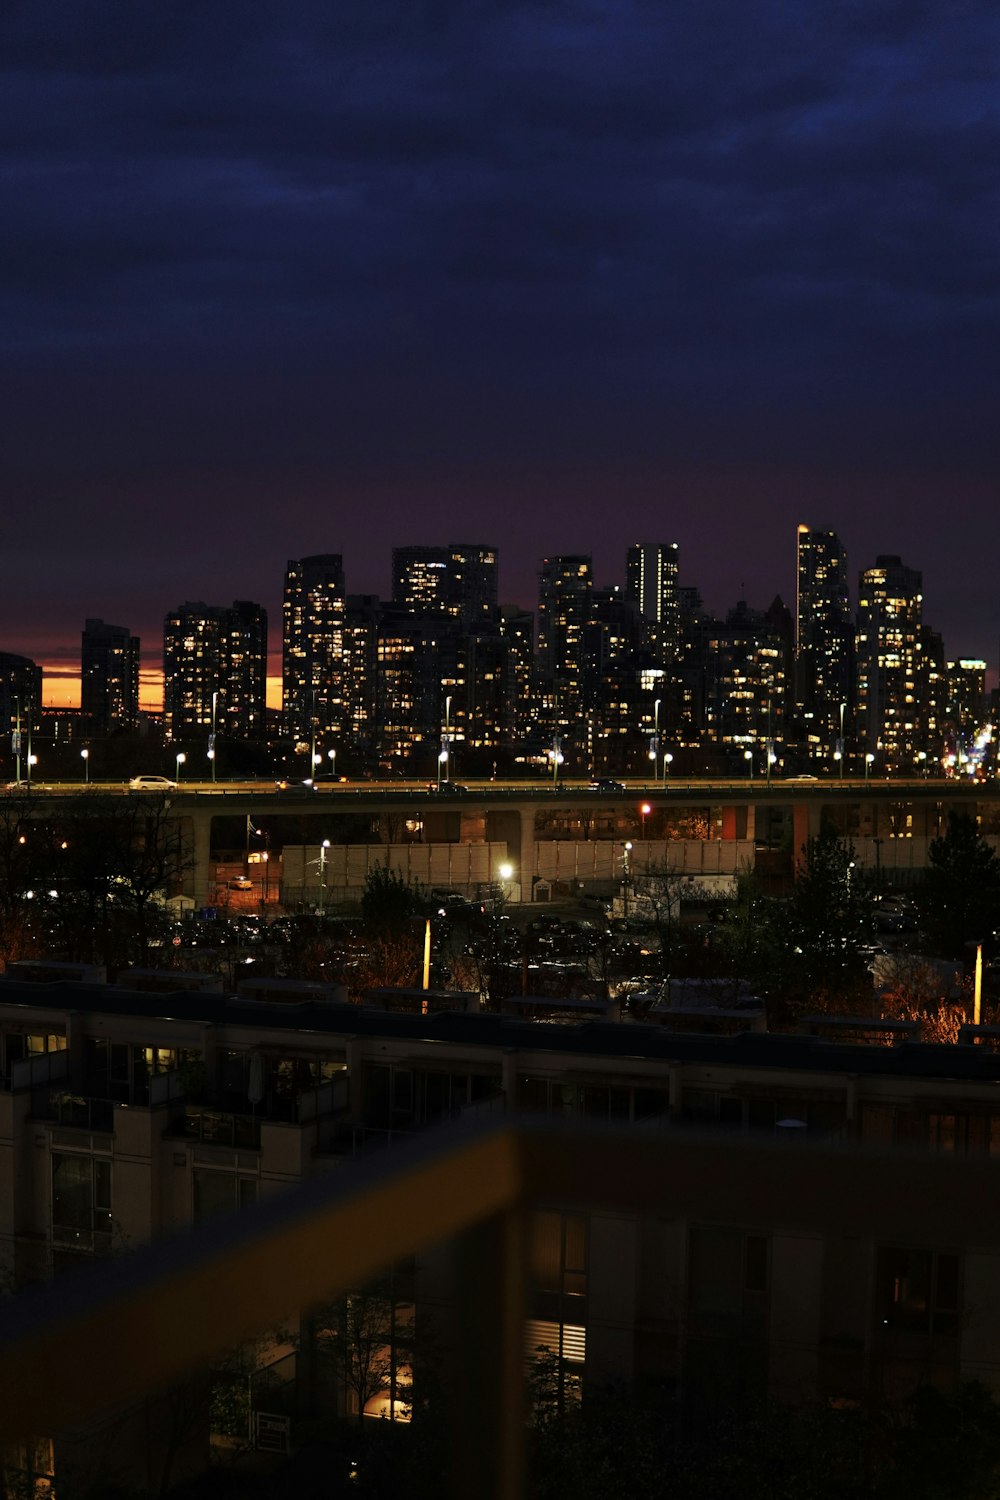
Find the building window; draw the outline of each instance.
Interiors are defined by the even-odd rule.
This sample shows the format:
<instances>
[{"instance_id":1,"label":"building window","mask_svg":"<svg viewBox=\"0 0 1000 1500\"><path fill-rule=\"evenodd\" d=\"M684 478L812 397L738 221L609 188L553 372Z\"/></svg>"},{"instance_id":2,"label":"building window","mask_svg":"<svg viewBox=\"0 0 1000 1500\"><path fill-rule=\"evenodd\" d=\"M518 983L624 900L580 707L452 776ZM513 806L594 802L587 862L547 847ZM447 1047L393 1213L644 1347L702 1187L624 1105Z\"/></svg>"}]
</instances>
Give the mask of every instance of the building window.
<instances>
[{"instance_id":1,"label":"building window","mask_svg":"<svg viewBox=\"0 0 1000 1500\"><path fill-rule=\"evenodd\" d=\"M196 1224L219 1215L230 1213L238 1209L251 1206L257 1202L257 1179L227 1171L195 1168L193 1175L193 1217Z\"/></svg>"},{"instance_id":2,"label":"building window","mask_svg":"<svg viewBox=\"0 0 1000 1500\"><path fill-rule=\"evenodd\" d=\"M90 1253L107 1253L111 1250L112 1217L110 1160L82 1155L54 1153L52 1157L52 1238L54 1247Z\"/></svg>"},{"instance_id":3,"label":"building window","mask_svg":"<svg viewBox=\"0 0 1000 1500\"><path fill-rule=\"evenodd\" d=\"M958 1329L960 1278L959 1258L956 1254L900 1247L885 1247L878 1251L877 1278L877 1314L879 1325L888 1330L927 1335L953 1335Z\"/></svg>"},{"instance_id":4,"label":"building window","mask_svg":"<svg viewBox=\"0 0 1000 1500\"><path fill-rule=\"evenodd\" d=\"M701 1332L724 1334L747 1332L761 1324L766 1315L766 1301L769 1284L769 1244L767 1238L730 1227L696 1225L692 1227L689 1246L688 1303L691 1316Z\"/></svg>"},{"instance_id":5,"label":"building window","mask_svg":"<svg viewBox=\"0 0 1000 1500\"><path fill-rule=\"evenodd\" d=\"M54 1494L54 1482L55 1476L53 1443L51 1438L34 1438L7 1446L3 1452L0 1473L0 1488L5 1496L30 1497L34 1500Z\"/></svg>"}]
</instances>

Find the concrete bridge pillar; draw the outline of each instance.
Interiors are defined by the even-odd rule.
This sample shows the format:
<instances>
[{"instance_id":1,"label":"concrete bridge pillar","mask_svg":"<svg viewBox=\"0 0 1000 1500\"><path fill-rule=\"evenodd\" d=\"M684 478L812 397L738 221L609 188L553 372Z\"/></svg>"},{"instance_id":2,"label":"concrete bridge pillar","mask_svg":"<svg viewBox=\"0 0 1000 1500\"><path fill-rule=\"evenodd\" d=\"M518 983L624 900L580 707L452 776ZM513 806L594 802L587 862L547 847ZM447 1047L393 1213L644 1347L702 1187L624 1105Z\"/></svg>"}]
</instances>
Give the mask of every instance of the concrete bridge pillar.
<instances>
[{"instance_id":1,"label":"concrete bridge pillar","mask_svg":"<svg viewBox=\"0 0 1000 1500\"><path fill-rule=\"evenodd\" d=\"M211 851L211 811L196 810L188 813L179 820L185 843L185 852L191 864L184 874L184 894L192 897L197 907L207 905L214 890L210 855Z\"/></svg>"},{"instance_id":2,"label":"concrete bridge pillar","mask_svg":"<svg viewBox=\"0 0 1000 1500\"><path fill-rule=\"evenodd\" d=\"M520 825L520 834L518 854L518 866L523 900L533 900L533 877L536 872L535 812L533 804L520 809L519 817Z\"/></svg>"}]
</instances>

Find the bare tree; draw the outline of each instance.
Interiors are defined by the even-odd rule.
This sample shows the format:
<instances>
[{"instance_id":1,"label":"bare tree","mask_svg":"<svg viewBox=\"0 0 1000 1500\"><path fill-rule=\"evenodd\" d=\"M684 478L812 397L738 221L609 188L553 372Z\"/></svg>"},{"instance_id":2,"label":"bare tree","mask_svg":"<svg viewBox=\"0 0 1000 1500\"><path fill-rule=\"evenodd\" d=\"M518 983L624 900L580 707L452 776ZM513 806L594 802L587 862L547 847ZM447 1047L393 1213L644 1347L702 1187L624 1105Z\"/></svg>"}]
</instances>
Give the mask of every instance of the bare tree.
<instances>
[{"instance_id":1,"label":"bare tree","mask_svg":"<svg viewBox=\"0 0 1000 1500\"><path fill-rule=\"evenodd\" d=\"M359 1423L363 1421L367 1406L378 1397L385 1397L386 1413L390 1419L409 1419L412 1400L412 1377L411 1373L413 1314L412 1304L399 1302L393 1297L390 1283L383 1283L363 1291L350 1293L319 1317L318 1348L321 1355L331 1361Z\"/></svg>"}]
</instances>

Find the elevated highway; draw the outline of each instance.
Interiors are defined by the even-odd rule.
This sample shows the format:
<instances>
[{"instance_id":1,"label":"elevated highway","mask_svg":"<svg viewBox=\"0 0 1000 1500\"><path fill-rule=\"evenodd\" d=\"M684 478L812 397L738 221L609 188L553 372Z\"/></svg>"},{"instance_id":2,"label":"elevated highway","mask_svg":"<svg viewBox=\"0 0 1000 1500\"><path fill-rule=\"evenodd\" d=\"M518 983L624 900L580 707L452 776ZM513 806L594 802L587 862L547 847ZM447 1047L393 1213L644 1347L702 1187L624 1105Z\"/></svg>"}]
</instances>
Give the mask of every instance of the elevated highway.
<instances>
[{"instance_id":1,"label":"elevated highway","mask_svg":"<svg viewBox=\"0 0 1000 1500\"><path fill-rule=\"evenodd\" d=\"M950 811L969 813L991 841L1000 844L1000 783L967 783L926 777L908 780L858 779L668 780L660 784L629 780L621 791L593 790L583 781L485 781L435 790L422 781L320 782L313 786L267 782L185 782L163 794L192 854L186 889L198 905L217 901L226 874L246 869L262 894L304 901L356 897L372 865L386 861L423 884L472 888L501 880L500 866L512 865L509 887L516 900L564 890L608 889L627 875L668 869L693 881L716 882L750 866L779 880L791 878L801 846L827 823L853 842L858 867L877 869L894 881L906 884L925 866L930 842L944 831ZM34 816L74 815L110 796L145 798L162 794L129 791L119 782L9 788L6 798L30 803Z\"/></svg>"}]
</instances>

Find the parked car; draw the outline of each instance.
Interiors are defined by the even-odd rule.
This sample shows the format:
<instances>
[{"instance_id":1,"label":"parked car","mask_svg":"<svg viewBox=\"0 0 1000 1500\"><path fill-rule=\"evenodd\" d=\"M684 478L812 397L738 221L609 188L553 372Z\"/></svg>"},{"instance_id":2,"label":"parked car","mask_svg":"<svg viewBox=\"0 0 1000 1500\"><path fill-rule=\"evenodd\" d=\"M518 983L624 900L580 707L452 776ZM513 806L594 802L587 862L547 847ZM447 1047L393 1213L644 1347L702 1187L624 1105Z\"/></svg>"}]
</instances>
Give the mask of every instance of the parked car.
<instances>
[{"instance_id":1,"label":"parked car","mask_svg":"<svg viewBox=\"0 0 1000 1500\"><path fill-rule=\"evenodd\" d=\"M128 782L129 791L145 791L162 792L176 788L176 783L168 778L157 775L139 775L134 777Z\"/></svg>"}]
</instances>

